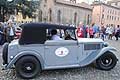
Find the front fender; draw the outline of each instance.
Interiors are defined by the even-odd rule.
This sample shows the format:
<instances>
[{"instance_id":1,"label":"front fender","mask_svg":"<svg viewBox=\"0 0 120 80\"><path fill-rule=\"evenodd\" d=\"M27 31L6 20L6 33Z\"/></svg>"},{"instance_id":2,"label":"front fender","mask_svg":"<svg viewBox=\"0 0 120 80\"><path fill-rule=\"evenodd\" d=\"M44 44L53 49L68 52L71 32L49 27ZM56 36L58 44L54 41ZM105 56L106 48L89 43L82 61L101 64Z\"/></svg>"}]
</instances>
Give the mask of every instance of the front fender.
<instances>
[{"instance_id":1,"label":"front fender","mask_svg":"<svg viewBox=\"0 0 120 80\"><path fill-rule=\"evenodd\" d=\"M41 67L43 70L43 65L42 65L44 62L44 61L41 55L40 56L37 52L33 51L23 51L19 53L7 64L9 65L6 65L5 69L7 69L11 68L12 65L19 59L23 56L30 55L35 56L39 61L41 63Z\"/></svg>"},{"instance_id":2,"label":"front fender","mask_svg":"<svg viewBox=\"0 0 120 80\"><path fill-rule=\"evenodd\" d=\"M110 47L104 47L104 48L98 51L93 51L95 52L90 53L90 55L84 59L84 60L80 62L80 66L84 66L88 65L92 63L102 55L107 52L108 52L108 51L113 53L118 50L114 49L116 48Z\"/></svg>"}]
</instances>

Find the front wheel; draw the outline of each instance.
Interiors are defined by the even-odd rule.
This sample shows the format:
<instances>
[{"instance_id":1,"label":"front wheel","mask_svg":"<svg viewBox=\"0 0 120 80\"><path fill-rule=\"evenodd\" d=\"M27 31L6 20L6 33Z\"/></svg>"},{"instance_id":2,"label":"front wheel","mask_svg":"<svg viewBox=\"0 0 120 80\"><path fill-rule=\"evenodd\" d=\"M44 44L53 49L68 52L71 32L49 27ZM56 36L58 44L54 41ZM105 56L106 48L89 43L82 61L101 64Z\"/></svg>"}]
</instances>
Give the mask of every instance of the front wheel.
<instances>
[{"instance_id":1,"label":"front wheel","mask_svg":"<svg viewBox=\"0 0 120 80\"><path fill-rule=\"evenodd\" d=\"M40 64L38 60L33 56L24 56L18 60L15 65L15 67L17 75L18 75L23 78L27 79L34 78L41 70Z\"/></svg>"},{"instance_id":2,"label":"front wheel","mask_svg":"<svg viewBox=\"0 0 120 80\"><path fill-rule=\"evenodd\" d=\"M101 56L96 60L96 64L98 68L102 70L107 70L105 71L113 69L116 65L117 64L117 60L116 56L112 53L111 52L107 52Z\"/></svg>"}]
</instances>

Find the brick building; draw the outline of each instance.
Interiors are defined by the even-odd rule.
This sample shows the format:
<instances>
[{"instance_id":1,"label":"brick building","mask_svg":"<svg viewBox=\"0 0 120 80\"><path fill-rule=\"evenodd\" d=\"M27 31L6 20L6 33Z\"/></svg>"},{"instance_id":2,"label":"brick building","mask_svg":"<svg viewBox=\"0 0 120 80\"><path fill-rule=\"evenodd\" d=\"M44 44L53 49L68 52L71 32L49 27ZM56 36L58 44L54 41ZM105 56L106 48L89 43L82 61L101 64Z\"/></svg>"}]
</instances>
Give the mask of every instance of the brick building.
<instances>
[{"instance_id":1,"label":"brick building","mask_svg":"<svg viewBox=\"0 0 120 80\"><path fill-rule=\"evenodd\" d=\"M100 2L95 2L92 4L93 8L92 18L92 22L94 22L100 26L104 24L104 26L108 26L106 25L115 27L119 25L120 25L120 7L118 6L117 6L113 5L113 0L110 4L110 2L106 3L108 4ZM118 3L116 4L118 5Z\"/></svg>"}]
</instances>

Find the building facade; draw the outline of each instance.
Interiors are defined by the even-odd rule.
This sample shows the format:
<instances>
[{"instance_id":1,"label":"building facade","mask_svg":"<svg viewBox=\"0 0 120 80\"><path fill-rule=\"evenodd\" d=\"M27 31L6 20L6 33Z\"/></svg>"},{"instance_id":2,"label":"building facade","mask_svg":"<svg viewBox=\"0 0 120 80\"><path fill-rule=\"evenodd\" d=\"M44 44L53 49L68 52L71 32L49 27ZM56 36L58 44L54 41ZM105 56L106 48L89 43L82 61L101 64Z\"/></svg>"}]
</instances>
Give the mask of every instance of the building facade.
<instances>
[{"instance_id":1,"label":"building facade","mask_svg":"<svg viewBox=\"0 0 120 80\"><path fill-rule=\"evenodd\" d=\"M113 1L108 1L107 5L108 4L112 6L120 8L120 0L111 0Z\"/></svg>"},{"instance_id":2,"label":"building facade","mask_svg":"<svg viewBox=\"0 0 120 80\"><path fill-rule=\"evenodd\" d=\"M92 11L92 7L89 5L85 3L77 3L69 1L61 0L42 0L40 6L39 16L37 17L39 17L39 21L44 22L54 23L63 24L76 24L76 25L80 23L78 22L82 22L86 24L90 24L91 22Z\"/></svg>"},{"instance_id":3,"label":"building facade","mask_svg":"<svg viewBox=\"0 0 120 80\"><path fill-rule=\"evenodd\" d=\"M120 25L120 8L115 6L109 5L111 4L107 4L100 2L95 2L91 5L93 6L92 21L93 22L99 25L99 26L103 25L105 26L109 26L118 27L116 26Z\"/></svg>"}]
</instances>

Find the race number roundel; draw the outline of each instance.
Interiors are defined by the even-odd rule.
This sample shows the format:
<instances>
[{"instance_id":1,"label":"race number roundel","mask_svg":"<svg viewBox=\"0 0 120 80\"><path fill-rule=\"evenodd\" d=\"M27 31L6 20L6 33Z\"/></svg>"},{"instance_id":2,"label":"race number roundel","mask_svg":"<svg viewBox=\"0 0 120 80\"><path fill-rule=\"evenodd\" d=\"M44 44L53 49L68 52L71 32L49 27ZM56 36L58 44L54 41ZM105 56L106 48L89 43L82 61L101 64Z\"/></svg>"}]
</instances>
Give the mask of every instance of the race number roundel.
<instances>
[{"instance_id":1,"label":"race number roundel","mask_svg":"<svg viewBox=\"0 0 120 80\"><path fill-rule=\"evenodd\" d=\"M67 48L63 47L59 48L55 50L55 54L59 57L64 57L68 55L69 51Z\"/></svg>"}]
</instances>

